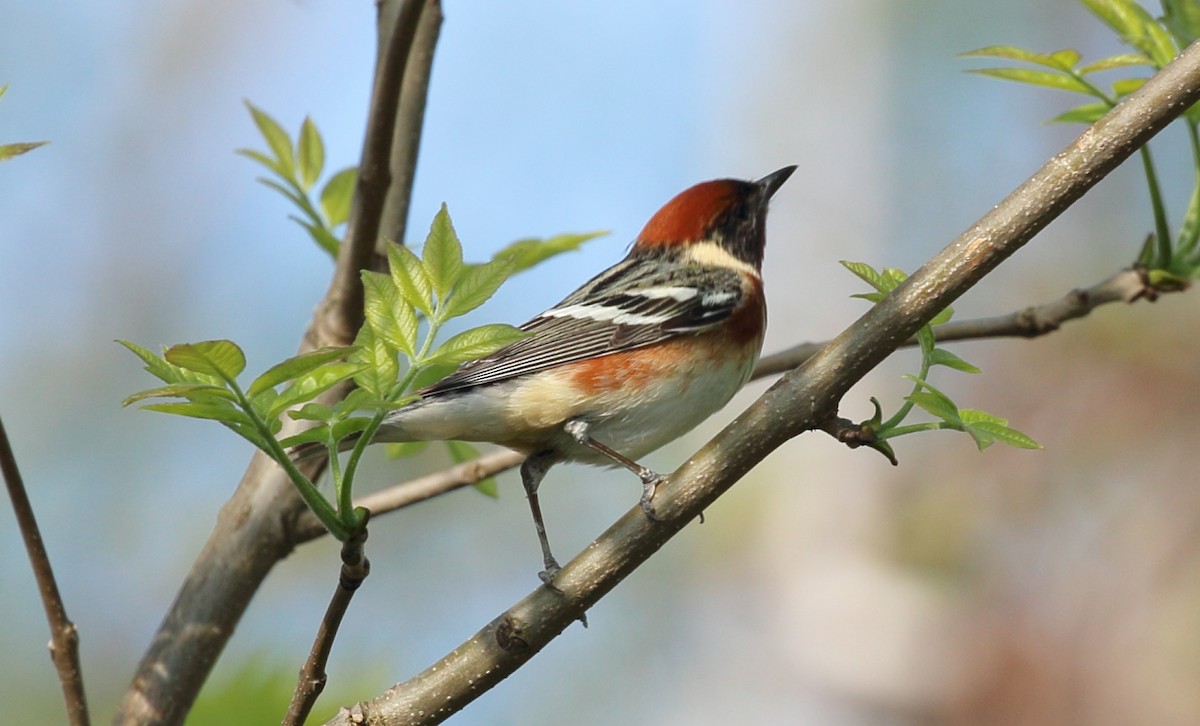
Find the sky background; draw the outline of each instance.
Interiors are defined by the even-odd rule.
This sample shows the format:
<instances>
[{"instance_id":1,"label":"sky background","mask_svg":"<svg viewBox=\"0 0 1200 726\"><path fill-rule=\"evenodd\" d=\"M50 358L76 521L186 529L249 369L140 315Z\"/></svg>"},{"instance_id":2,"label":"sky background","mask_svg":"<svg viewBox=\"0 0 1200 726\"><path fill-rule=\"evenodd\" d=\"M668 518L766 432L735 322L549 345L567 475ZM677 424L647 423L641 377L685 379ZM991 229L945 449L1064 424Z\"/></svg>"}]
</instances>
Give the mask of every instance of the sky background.
<instances>
[{"instance_id":1,"label":"sky background","mask_svg":"<svg viewBox=\"0 0 1200 726\"><path fill-rule=\"evenodd\" d=\"M1184 683L1200 670L1200 624L1186 616L1200 595L1191 495L1179 488L1196 470L1194 446L1176 444L1195 407L1196 345L1174 331L1197 322L1190 296L1172 296L1156 305L1108 310L1043 341L974 343L957 350L987 370L983 378L947 373L938 379L964 404L998 413L1048 446L1044 452L976 451L965 436L944 434L898 444L901 468L811 434L785 446L592 611L589 630L573 627L522 670L458 716L456 723L912 723L1004 712L997 704L1026 703L1027 724L1081 712L1118 720L1129 713L1185 724L1200 708ZM89 696L99 721L109 713L250 456L245 443L219 426L120 408L122 398L155 382L114 338L149 346L227 337L243 345L254 371L292 354L329 277L330 261L292 221L286 201L254 180L261 170L233 150L263 145L242 102L249 99L294 132L307 113L323 131L330 170L357 163L374 56L374 11L371 2L47 2L8 6L0 27L0 142L50 139L50 145L0 166L0 404L72 617L80 628ZM447 203L469 258L481 260L516 238L607 228L611 234L518 278L467 322L524 321L621 256L646 219L670 196L704 178L757 178L791 163L801 167L773 201L765 275L771 316L766 352L836 334L862 312L861 285L836 263L841 258L912 270L989 209L1079 131L1041 124L1075 99L962 73L983 64L954 57L964 50L1005 43L1046 50L1075 46L1090 60L1121 51L1114 37L1076 3L1035 0L476 3L449 1L435 62L407 241L418 244L439 204ZM372 523L372 576L353 604L330 667L332 690L363 699L427 666L536 585L537 545L515 474L502 476L499 502L463 491ZM1126 266L1151 224L1137 167L1122 168L956 306L961 317L994 314L1051 299ZM260 673L295 673L336 577L337 549L328 541L307 545L273 571L213 674L214 688ZM50 723L60 718L40 605L9 508L0 506L0 708ZM637 501L639 482L618 472L556 468L541 491L551 538L562 558L576 552ZM848 395L842 415L869 417L868 396L901 397L914 359L900 355ZM1169 131L1156 153L1173 210L1183 209L1191 173L1181 134ZM764 388L759 382L692 436L647 460L669 471ZM415 473L377 457L366 477L381 486Z\"/></svg>"}]
</instances>

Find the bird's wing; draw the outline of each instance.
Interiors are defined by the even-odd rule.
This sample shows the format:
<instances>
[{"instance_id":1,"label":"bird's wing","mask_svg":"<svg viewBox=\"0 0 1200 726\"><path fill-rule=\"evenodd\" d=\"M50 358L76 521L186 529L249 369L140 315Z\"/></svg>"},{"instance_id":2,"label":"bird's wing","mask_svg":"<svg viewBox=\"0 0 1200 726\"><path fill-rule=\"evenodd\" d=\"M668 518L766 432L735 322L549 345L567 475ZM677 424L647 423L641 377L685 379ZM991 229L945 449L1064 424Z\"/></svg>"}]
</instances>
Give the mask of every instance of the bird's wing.
<instances>
[{"instance_id":1,"label":"bird's wing","mask_svg":"<svg viewBox=\"0 0 1200 726\"><path fill-rule=\"evenodd\" d=\"M495 382L571 363L654 344L678 336L703 331L728 318L745 296L741 274L734 269L694 266L674 267L668 269L629 258L594 278L554 307L520 327L532 335L507 346L486 357L463 364L456 372L419 392L423 397Z\"/></svg>"}]
</instances>

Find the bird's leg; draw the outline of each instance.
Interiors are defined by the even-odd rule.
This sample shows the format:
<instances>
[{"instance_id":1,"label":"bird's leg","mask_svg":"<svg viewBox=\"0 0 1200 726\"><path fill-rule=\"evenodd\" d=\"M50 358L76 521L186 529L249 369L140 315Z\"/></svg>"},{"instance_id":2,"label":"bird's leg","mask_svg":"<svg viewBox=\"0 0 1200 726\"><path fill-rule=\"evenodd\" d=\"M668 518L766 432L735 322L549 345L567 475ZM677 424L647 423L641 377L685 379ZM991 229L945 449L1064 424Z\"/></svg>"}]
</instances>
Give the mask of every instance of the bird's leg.
<instances>
[{"instance_id":1,"label":"bird's leg","mask_svg":"<svg viewBox=\"0 0 1200 726\"><path fill-rule=\"evenodd\" d=\"M551 553L538 498L537 491L541 481L553 462L546 457L538 454L533 454L525 460L521 468L521 475L543 555L545 569L539 573L539 577L544 583L553 587L552 580L561 568Z\"/></svg>"},{"instance_id":2,"label":"bird's leg","mask_svg":"<svg viewBox=\"0 0 1200 726\"><path fill-rule=\"evenodd\" d=\"M617 464L636 474L642 480L643 492L640 500L641 508L648 518L654 521L660 521L653 509L652 500L657 487L665 477L625 456L592 437L589 432L589 423L579 419L573 419L564 423L564 430L579 443L607 457Z\"/></svg>"}]
</instances>

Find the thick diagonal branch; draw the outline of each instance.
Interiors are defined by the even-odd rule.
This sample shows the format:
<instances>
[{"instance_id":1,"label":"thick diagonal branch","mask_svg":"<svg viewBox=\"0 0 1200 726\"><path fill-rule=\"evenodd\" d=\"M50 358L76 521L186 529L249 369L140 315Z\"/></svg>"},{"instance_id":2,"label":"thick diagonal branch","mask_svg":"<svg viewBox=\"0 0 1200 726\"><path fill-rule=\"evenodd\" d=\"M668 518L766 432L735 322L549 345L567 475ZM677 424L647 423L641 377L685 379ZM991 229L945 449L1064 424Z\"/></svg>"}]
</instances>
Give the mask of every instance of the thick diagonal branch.
<instances>
[{"instance_id":1,"label":"thick diagonal branch","mask_svg":"<svg viewBox=\"0 0 1200 726\"><path fill-rule=\"evenodd\" d=\"M552 640L774 449L833 415L846 391L933 317L1011 255L1139 147L1200 98L1200 44L1194 45L1054 158L992 210L797 370L787 373L740 416L660 486L655 508L660 521L650 521L635 507L561 570L554 587L539 587L430 668L373 699L341 712L331 724L417 724L441 722L513 672Z\"/></svg>"},{"instance_id":2,"label":"thick diagonal branch","mask_svg":"<svg viewBox=\"0 0 1200 726\"><path fill-rule=\"evenodd\" d=\"M1006 337L1034 338L1054 332L1065 322L1084 317L1102 305L1153 298L1156 293L1141 270L1125 269L1090 287L1074 289L1057 300L1025 308L1003 315L952 322L935 328L938 342L976 340ZM455 466L390 486L361 498L355 503L370 510L375 517L475 484L484 479L517 467L524 459L523 455L507 450L499 450ZM761 358L751 379L767 378L798 367L826 346L827 342L803 343ZM327 531L315 515L305 511L297 523L294 533L298 544L326 535ZM917 345L916 337L910 337L902 346L908 347Z\"/></svg>"}]
</instances>

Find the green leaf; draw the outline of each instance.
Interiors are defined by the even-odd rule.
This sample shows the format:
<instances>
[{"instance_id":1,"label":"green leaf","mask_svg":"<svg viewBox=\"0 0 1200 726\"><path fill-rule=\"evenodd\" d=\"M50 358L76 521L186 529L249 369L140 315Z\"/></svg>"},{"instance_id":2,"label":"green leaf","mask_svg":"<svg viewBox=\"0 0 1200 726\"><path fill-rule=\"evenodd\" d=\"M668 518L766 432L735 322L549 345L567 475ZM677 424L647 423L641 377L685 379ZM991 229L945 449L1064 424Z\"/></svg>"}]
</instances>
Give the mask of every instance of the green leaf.
<instances>
[{"instance_id":1,"label":"green leaf","mask_svg":"<svg viewBox=\"0 0 1200 726\"><path fill-rule=\"evenodd\" d=\"M456 463L460 464L480 457L477 449L467 442L453 440L445 442L451 457ZM481 493L492 498L498 498L498 488L494 477L487 477L474 484L474 488Z\"/></svg>"},{"instance_id":2,"label":"green leaf","mask_svg":"<svg viewBox=\"0 0 1200 726\"><path fill-rule=\"evenodd\" d=\"M4 161L23 154L49 143L48 141L41 141L37 142L19 142L0 145L0 161Z\"/></svg>"},{"instance_id":3,"label":"green leaf","mask_svg":"<svg viewBox=\"0 0 1200 726\"><path fill-rule=\"evenodd\" d=\"M294 205L302 209L306 208L307 202L298 190L292 189L274 180L266 178L258 178L257 181L265 186L275 190L281 194L286 198Z\"/></svg>"},{"instance_id":4,"label":"green leaf","mask_svg":"<svg viewBox=\"0 0 1200 726\"><path fill-rule=\"evenodd\" d=\"M920 391L911 394L905 398L932 415L951 424L960 425L957 407L947 398L943 395L929 391Z\"/></svg>"},{"instance_id":5,"label":"green leaf","mask_svg":"<svg viewBox=\"0 0 1200 726\"><path fill-rule=\"evenodd\" d=\"M481 265L471 265L466 267L452 292L442 313L443 321L463 315L477 308L493 296L498 289L515 271L515 264L510 258L500 258Z\"/></svg>"},{"instance_id":6,"label":"green leaf","mask_svg":"<svg viewBox=\"0 0 1200 726\"><path fill-rule=\"evenodd\" d=\"M1155 65L1160 68L1170 62L1177 50L1170 34L1142 7L1132 0L1082 0L1084 5L1120 35L1123 41L1137 48L1154 61Z\"/></svg>"},{"instance_id":7,"label":"green leaf","mask_svg":"<svg viewBox=\"0 0 1200 726\"><path fill-rule=\"evenodd\" d=\"M324 164L324 145L320 134L310 117L306 116L301 126L297 148L297 162L301 187L307 191L313 186L323 170Z\"/></svg>"},{"instance_id":8,"label":"green leaf","mask_svg":"<svg viewBox=\"0 0 1200 726\"><path fill-rule=\"evenodd\" d=\"M355 340L356 352L351 356L352 361L362 363L365 367L355 375L355 382L373 398L382 399L388 396L397 381L399 369L395 353L380 339L369 325L363 325Z\"/></svg>"},{"instance_id":9,"label":"green leaf","mask_svg":"<svg viewBox=\"0 0 1200 726\"><path fill-rule=\"evenodd\" d=\"M329 406L316 402L308 402L299 409L288 411L287 414L292 420L306 420L322 422L328 422L333 416L333 411Z\"/></svg>"},{"instance_id":10,"label":"green leaf","mask_svg":"<svg viewBox=\"0 0 1200 726\"><path fill-rule=\"evenodd\" d=\"M1041 55L1034 51L1013 46L998 46L989 46L959 53L958 57L987 57L1034 63L1038 63L1037 59Z\"/></svg>"},{"instance_id":11,"label":"green leaf","mask_svg":"<svg viewBox=\"0 0 1200 726\"><path fill-rule=\"evenodd\" d=\"M272 151L279 166L280 176L290 179L294 179L295 171L293 153L291 141L288 135L277 121L248 101L244 103L250 111L256 125Z\"/></svg>"},{"instance_id":12,"label":"green leaf","mask_svg":"<svg viewBox=\"0 0 1200 726\"><path fill-rule=\"evenodd\" d=\"M930 326L935 326L942 325L949 322L952 318L954 314L954 310L952 306L947 306L934 316L929 323Z\"/></svg>"},{"instance_id":13,"label":"green leaf","mask_svg":"<svg viewBox=\"0 0 1200 726\"><path fill-rule=\"evenodd\" d=\"M941 348L934 348L929 358L931 365L940 365L964 372L976 374L980 373L981 369L969 363L947 349Z\"/></svg>"},{"instance_id":14,"label":"green leaf","mask_svg":"<svg viewBox=\"0 0 1200 726\"><path fill-rule=\"evenodd\" d=\"M527 238L514 241L493 255L493 260L508 259L514 264L513 274L526 270L553 256L579 249L582 244L593 239L610 234L606 229L594 232L561 234L550 238Z\"/></svg>"},{"instance_id":15,"label":"green leaf","mask_svg":"<svg viewBox=\"0 0 1200 726\"><path fill-rule=\"evenodd\" d=\"M176 402L168 403L148 404L141 409L210 420L215 420L234 425L253 426L250 418L243 412L228 402Z\"/></svg>"},{"instance_id":16,"label":"green leaf","mask_svg":"<svg viewBox=\"0 0 1200 726\"><path fill-rule=\"evenodd\" d=\"M235 151L236 154L252 159L280 177L285 179L289 178L289 174L286 168L274 158L255 150L246 148L240 148Z\"/></svg>"},{"instance_id":17,"label":"green leaf","mask_svg":"<svg viewBox=\"0 0 1200 726\"><path fill-rule=\"evenodd\" d=\"M451 222L447 207L444 202L432 223L422 251L422 261L427 272L434 291L438 297L439 301L443 301L448 293L456 284L463 268L463 260L461 244Z\"/></svg>"},{"instance_id":18,"label":"green leaf","mask_svg":"<svg viewBox=\"0 0 1200 726\"><path fill-rule=\"evenodd\" d=\"M123 340L116 340L119 343L146 363L145 370L161 380L170 384L187 382L181 370L165 361L162 357L132 342Z\"/></svg>"},{"instance_id":19,"label":"green leaf","mask_svg":"<svg viewBox=\"0 0 1200 726\"><path fill-rule=\"evenodd\" d=\"M530 334L512 326L504 324L489 324L468 330L451 337L422 363L459 363L477 359L486 356L505 346L528 337Z\"/></svg>"},{"instance_id":20,"label":"green leaf","mask_svg":"<svg viewBox=\"0 0 1200 726\"><path fill-rule=\"evenodd\" d=\"M986 68L982 69L971 69L966 72L987 76L1090 95L1096 95L1095 91L1077 78L1063 73L1020 68Z\"/></svg>"},{"instance_id":21,"label":"green leaf","mask_svg":"<svg viewBox=\"0 0 1200 726\"><path fill-rule=\"evenodd\" d=\"M388 246L389 267L393 283L402 297L416 309L428 316L433 316L433 285L420 259L409 248L389 241Z\"/></svg>"},{"instance_id":22,"label":"green leaf","mask_svg":"<svg viewBox=\"0 0 1200 726\"><path fill-rule=\"evenodd\" d=\"M951 424L961 425L961 421L957 407L948 396L924 380L912 375L905 374L903 377L915 382L925 390L910 395L907 399L931 414Z\"/></svg>"},{"instance_id":23,"label":"green leaf","mask_svg":"<svg viewBox=\"0 0 1200 726\"><path fill-rule=\"evenodd\" d=\"M283 411L296 405L308 401L334 386L355 376L362 368L361 364L354 362L336 362L325 364L298 377L277 396L265 418L272 419L277 418Z\"/></svg>"},{"instance_id":24,"label":"green leaf","mask_svg":"<svg viewBox=\"0 0 1200 726\"><path fill-rule=\"evenodd\" d=\"M1194 0L1161 0L1164 12L1163 23L1174 35L1180 47L1185 47L1195 40L1200 34L1200 4Z\"/></svg>"},{"instance_id":25,"label":"green leaf","mask_svg":"<svg viewBox=\"0 0 1200 726\"><path fill-rule=\"evenodd\" d=\"M366 319L378 338L395 350L403 352L410 358L415 354L418 331L418 320L412 306L399 293L391 278L385 275L371 271L362 271L362 277L364 288L364 310Z\"/></svg>"},{"instance_id":26,"label":"green leaf","mask_svg":"<svg viewBox=\"0 0 1200 726\"><path fill-rule=\"evenodd\" d=\"M357 182L357 167L348 167L334 174L325 184L320 195L320 203L322 211L330 227L335 227L346 222L349 217L353 195Z\"/></svg>"},{"instance_id":27,"label":"green leaf","mask_svg":"<svg viewBox=\"0 0 1200 726\"><path fill-rule=\"evenodd\" d=\"M353 434L358 433L366 429L371 422L370 418L358 416L341 420L334 424L332 430L332 435L335 440L340 441Z\"/></svg>"},{"instance_id":28,"label":"green leaf","mask_svg":"<svg viewBox=\"0 0 1200 726\"><path fill-rule=\"evenodd\" d=\"M303 375L327 363L346 357L353 349L349 347L325 347L289 358L273 366L257 378L250 386L247 394L252 397L265 390Z\"/></svg>"},{"instance_id":29,"label":"green leaf","mask_svg":"<svg viewBox=\"0 0 1200 726\"><path fill-rule=\"evenodd\" d=\"M320 424L292 436L279 440L279 445L285 449L289 449L304 444L315 443L326 444L330 436L330 428L328 424Z\"/></svg>"},{"instance_id":30,"label":"green leaf","mask_svg":"<svg viewBox=\"0 0 1200 726\"><path fill-rule=\"evenodd\" d=\"M1110 110L1110 106L1106 103L1091 103L1078 106L1059 115L1050 120L1050 123L1076 123L1093 124L1101 118Z\"/></svg>"},{"instance_id":31,"label":"green leaf","mask_svg":"<svg viewBox=\"0 0 1200 726\"><path fill-rule=\"evenodd\" d=\"M415 391L419 391L439 381L454 372L457 368L457 364L451 363L437 363L429 364L427 363L421 368L412 381L411 390Z\"/></svg>"},{"instance_id":32,"label":"green leaf","mask_svg":"<svg viewBox=\"0 0 1200 726\"><path fill-rule=\"evenodd\" d=\"M932 355L935 344L935 340L933 332L930 325L925 325L918 329L916 336L923 359L928 360Z\"/></svg>"},{"instance_id":33,"label":"green leaf","mask_svg":"<svg viewBox=\"0 0 1200 726\"><path fill-rule=\"evenodd\" d=\"M1008 426L1007 420L986 412L974 409L962 409L960 413L963 430L970 434L975 440L978 447L981 451L991 444L997 441L1017 448L1034 449L1042 449L1041 445L1030 437Z\"/></svg>"},{"instance_id":34,"label":"green leaf","mask_svg":"<svg viewBox=\"0 0 1200 726\"><path fill-rule=\"evenodd\" d=\"M1082 75L1119 68L1135 66L1154 66L1153 60L1140 53L1125 53L1112 56L1096 61L1077 70Z\"/></svg>"},{"instance_id":35,"label":"green leaf","mask_svg":"<svg viewBox=\"0 0 1200 726\"><path fill-rule=\"evenodd\" d=\"M417 455L428 447L429 441L413 441L409 442L391 443L386 445L386 455L391 459L407 458Z\"/></svg>"},{"instance_id":36,"label":"green leaf","mask_svg":"<svg viewBox=\"0 0 1200 726\"><path fill-rule=\"evenodd\" d=\"M990 46L972 51L960 53L959 57L983 57L998 58L1035 64L1065 72L1071 72L1082 56L1074 49L1065 49L1049 53L1040 53L1011 46Z\"/></svg>"},{"instance_id":37,"label":"green leaf","mask_svg":"<svg viewBox=\"0 0 1200 726\"><path fill-rule=\"evenodd\" d=\"M233 393L226 388L214 384L196 383L179 383L142 391L128 396L121 404L125 407L149 398L188 398L194 400L205 398L213 398L235 400Z\"/></svg>"},{"instance_id":38,"label":"green leaf","mask_svg":"<svg viewBox=\"0 0 1200 726\"><path fill-rule=\"evenodd\" d=\"M884 268L882 272L882 278L884 289L883 291L889 293L901 284L907 278L907 274L897 268Z\"/></svg>"},{"instance_id":39,"label":"green leaf","mask_svg":"<svg viewBox=\"0 0 1200 726\"><path fill-rule=\"evenodd\" d=\"M361 409L368 400L372 398L372 394L360 387L353 390L340 400L333 405L333 412L335 416L342 418L355 411ZM360 364L367 365L361 360L355 360Z\"/></svg>"},{"instance_id":40,"label":"green leaf","mask_svg":"<svg viewBox=\"0 0 1200 726\"><path fill-rule=\"evenodd\" d=\"M195 343L174 345L163 354L166 361L185 369L199 373L216 377L226 381L232 381L244 370L246 363L242 350L230 340L213 340Z\"/></svg>"},{"instance_id":41,"label":"green leaf","mask_svg":"<svg viewBox=\"0 0 1200 726\"><path fill-rule=\"evenodd\" d=\"M1147 79L1141 78L1130 78L1128 79L1123 79L1113 82L1112 87L1115 94L1120 98L1122 98L1133 93L1142 87Z\"/></svg>"},{"instance_id":42,"label":"green leaf","mask_svg":"<svg viewBox=\"0 0 1200 726\"><path fill-rule=\"evenodd\" d=\"M882 276L873 267L866 263L841 260L838 262L848 270L872 287L878 292L883 293L888 292L884 287L884 281Z\"/></svg>"},{"instance_id":43,"label":"green leaf","mask_svg":"<svg viewBox=\"0 0 1200 726\"><path fill-rule=\"evenodd\" d=\"M317 244L317 245L336 260L340 247L340 240L333 235L329 230L324 227L307 222L296 217L292 216L291 218L304 227L311 237Z\"/></svg>"},{"instance_id":44,"label":"green leaf","mask_svg":"<svg viewBox=\"0 0 1200 726\"><path fill-rule=\"evenodd\" d=\"M1186 258L1190 258L1200 242L1200 179L1196 180L1181 226L1177 248L1177 254Z\"/></svg>"}]
</instances>

